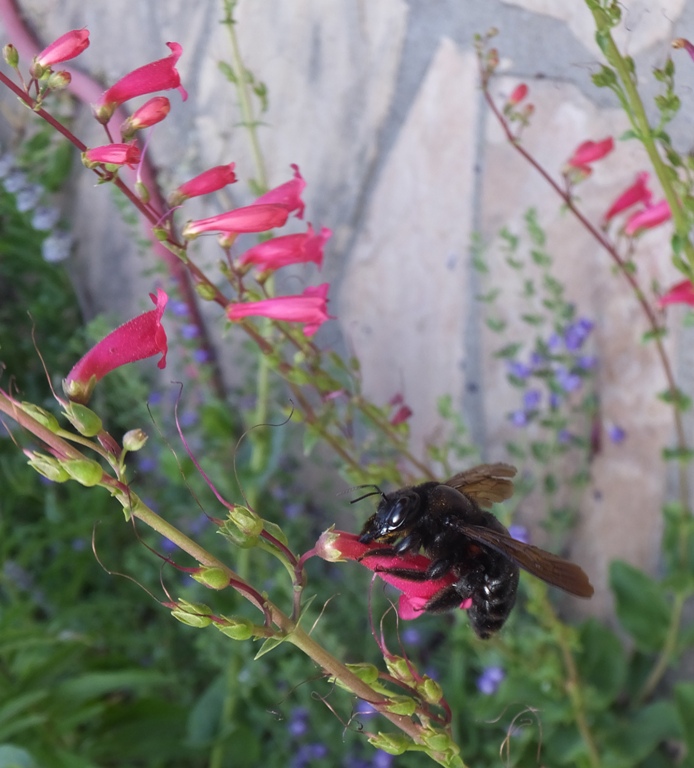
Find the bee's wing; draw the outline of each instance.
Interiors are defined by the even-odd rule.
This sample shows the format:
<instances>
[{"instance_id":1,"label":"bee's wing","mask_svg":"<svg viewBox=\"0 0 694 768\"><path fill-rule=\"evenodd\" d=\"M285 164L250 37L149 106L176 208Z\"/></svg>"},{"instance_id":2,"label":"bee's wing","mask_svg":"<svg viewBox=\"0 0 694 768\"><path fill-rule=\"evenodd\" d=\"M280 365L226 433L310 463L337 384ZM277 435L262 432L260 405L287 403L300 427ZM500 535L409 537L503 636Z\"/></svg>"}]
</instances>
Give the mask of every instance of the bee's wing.
<instances>
[{"instance_id":1,"label":"bee's wing","mask_svg":"<svg viewBox=\"0 0 694 768\"><path fill-rule=\"evenodd\" d=\"M525 570L544 581L576 596L587 598L593 596L594 590L585 572L577 565L539 548L516 540L509 536L489 528L465 524L456 522L456 528L469 538L494 550L505 556Z\"/></svg>"},{"instance_id":2,"label":"bee's wing","mask_svg":"<svg viewBox=\"0 0 694 768\"><path fill-rule=\"evenodd\" d=\"M518 471L512 465L501 463L483 464L457 474L444 483L468 496L482 508L490 508L494 502L504 501L513 495L514 488L512 479Z\"/></svg>"}]
</instances>

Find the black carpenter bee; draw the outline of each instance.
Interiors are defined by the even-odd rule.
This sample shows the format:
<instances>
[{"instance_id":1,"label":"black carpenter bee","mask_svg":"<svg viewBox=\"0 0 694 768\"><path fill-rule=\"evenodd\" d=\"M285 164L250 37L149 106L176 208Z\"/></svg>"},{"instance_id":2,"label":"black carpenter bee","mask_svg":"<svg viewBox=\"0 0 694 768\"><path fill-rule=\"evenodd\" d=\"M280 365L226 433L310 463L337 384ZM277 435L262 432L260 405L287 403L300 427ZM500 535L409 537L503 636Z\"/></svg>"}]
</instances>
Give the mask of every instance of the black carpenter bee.
<instances>
[{"instance_id":1,"label":"black carpenter bee","mask_svg":"<svg viewBox=\"0 0 694 768\"><path fill-rule=\"evenodd\" d=\"M520 567L546 582L576 596L588 598L595 592L584 571L578 566L541 549L514 539L491 512L486 511L493 503L509 499L513 493L513 478L517 469L506 463L481 465L456 475L444 483L428 482L408 487L386 494L377 489L381 497L376 513L369 518L362 529L359 540L363 543L378 542L392 546L382 551L395 555L422 550L432 561L425 573L397 567L382 570L411 580L431 580L452 573L456 581L437 592L426 605L425 611L440 612L452 609L470 597L472 601L468 617L477 636L485 639L501 629L515 603Z\"/></svg>"}]
</instances>

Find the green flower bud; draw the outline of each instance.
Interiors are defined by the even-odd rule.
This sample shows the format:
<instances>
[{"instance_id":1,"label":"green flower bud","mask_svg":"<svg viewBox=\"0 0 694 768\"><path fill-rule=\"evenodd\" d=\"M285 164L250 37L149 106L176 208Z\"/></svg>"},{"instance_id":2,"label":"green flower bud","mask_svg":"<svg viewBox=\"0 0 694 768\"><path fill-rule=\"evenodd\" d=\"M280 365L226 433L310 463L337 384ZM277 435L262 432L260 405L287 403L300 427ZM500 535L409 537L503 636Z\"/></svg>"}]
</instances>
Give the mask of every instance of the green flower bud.
<instances>
[{"instance_id":1,"label":"green flower bud","mask_svg":"<svg viewBox=\"0 0 694 768\"><path fill-rule=\"evenodd\" d=\"M28 402L22 402L21 405L22 410L33 418L43 426L50 430L51 432L56 433L60 430L60 426L54 415L48 411L40 407Z\"/></svg>"},{"instance_id":2,"label":"green flower bud","mask_svg":"<svg viewBox=\"0 0 694 768\"><path fill-rule=\"evenodd\" d=\"M244 618L231 618L223 617L229 623L225 624L216 624L217 628L224 634L232 639L240 641L249 639L255 635L254 629L255 625L249 620Z\"/></svg>"},{"instance_id":3,"label":"green flower bud","mask_svg":"<svg viewBox=\"0 0 694 768\"><path fill-rule=\"evenodd\" d=\"M142 430L140 428L127 431L123 437L123 446L126 451L138 451L144 446L149 436Z\"/></svg>"},{"instance_id":4,"label":"green flower bud","mask_svg":"<svg viewBox=\"0 0 694 768\"><path fill-rule=\"evenodd\" d=\"M164 227L153 227L152 231L155 237L158 241L162 242L167 240L169 236L169 230Z\"/></svg>"},{"instance_id":5,"label":"green flower bud","mask_svg":"<svg viewBox=\"0 0 694 768\"><path fill-rule=\"evenodd\" d=\"M213 301L216 297L217 293L213 286L211 286L205 283L198 283L195 287L196 292L200 298L206 301Z\"/></svg>"},{"instance_id":6,"label":"green flower bud","mask_svg":"<svg viewBox=\"0 0 694 768\"><path fill-rule=\"evenodd\" d=\"M177 604L177 607L171 611L172 616L183 623L198 628L203 628L210 625L212 622L211 616L213 612L209 606L201 603L195 603L180 599Z\"/></svg>"},{"instance_id":7,"label":"green flower bud","mask_svg":"<svg viewBox=\"0 0 694 768\"><path fill-rule=\"evenodd\" d=\"M351 671L361 680L368 685L372 685L378 680L379 674L378 668L372 664L361 662L363 663L346 664L347 668Z\"/></svg>"},{"instance_id":8,"label":"green flower bud","mask_svg":"<svg viewBox=\"0 0 694 768\"><path fill-rule=\"evenodd\" d=\"M254 511L242 506L235 506L229 513L228 518L241 532L249 536L253 536L257 537L263 530L263 521Z\"/></svg>"},{"instance_id":9,"label":"green flower bud","mask_svg":"<svg viewBox=\"0 0 694 768\"><path fill-rule=\"evenodd\" d=\"M65 415L79 433L86 437L93 437L103 430L103 422L96 413L86 406L75 402L70 402L64 412Z\"/></svg>"},{"instance_id":10,"label":"green flower bud","mask_svg":"<svg viewBox=\"0 0 694 768\"><path fill-rule=\"evenodd\" d=\"M101 481L104 473L100 464L93 460L85 459L62 460L61 465L70 476L70 477L86 487L92 487L98 485Z\"/></svg>"},{"instance_id":11,"label":"green flower bud","mask_svg":"<svg viewBox=\"0 0 694 768\"><path fill-rule=\"evenodd\" d=\"M19 54L15 46L11 44L8 44L3 47L3 55L4 59L9 66L15 69L18 67L19 61Z\"/></svg>"},{"instance_id":12,"label":"green flower bud","mask_svg":"<svg viewBox=\"0 0 694 768\"><path fill-rule=\"evenodd\" d=\"M443 692L442 688L438 682L429 677L425 677L422 683L416 687L417 689L427 703L437 705L440 703L443 698Z\"/></svg>"},{"instance_id":13,"label":"green flower bud","mask_svg":"<svg viewBox=\"0 0 694 768\"><path fill-rule=\"evenodd\" d=\"M396 656L385 657L386 665L390 673L398 680L408 683L412 683L415 679L411 670L410 664L404 658Z\"/></svg>"},{"instance_id":14,"label":"green flower bud","mask_svg":"<svg viewBox=\"0 0 694 768\"><path fill-rule=\"evenodd\" d=\"M380 732L377 734L369 737L368 740L373 746L393 755L398 755L402 754L412 746L413 742L404 734L394 733L387 734L387 733Z\"/></svg>"},{"instance_id":15,"label":"green flower bud","mask_svg":"<svg viewBox=\"0 0 694 768\"><path fill-rule=\"evenodd\" d=\"M213 622L209 616L201 616L176 609L171 611L171 615L182 623L195 628L204 628L210 625Z\"/></svg>"},{"instance_id":16,"label":"green flower bud","mask_svg":"<svg viewBox=\"0 0 694 768\"><path fill-rule=\"evenodd\" d=\"M148 189L144 183L138 180L135 184L135 190L137 195L141 202L147 204L150 200L150 193Z\"/></svg>"},{"instance_id":17,"label":"green flower bud","mask_svg":"<svg viewBox=\"0 0 694 768\"><path fill-rule=\"evenodd\" d=\"M46 81L47 86L50 90L55 91L63 90L69 86L71 82L71 76L69 72L65 71L58 71L54 72L51 72Z\"/></svg>"},{"instance_id":18,"label":"green flower bud","mask_svg":"<svg viewBox=\"0 0 694 768\"><path fill-rule=\"evenodd\" d=\"M207 567L201 566L200 570L192 575L195 580L207 587L212 589L219 590L226 588L229 584L230 578L223 568L215 567Z\"/></svg>"},{"instance_id":19,"label":"green flower bud","mask_svg":"<svg viewBox=\"0 0 694 768\"><path fill-rule=\"evenodd\" d=\"M65 471L60 462L52 457L31 452L28 464L40 474L53 482L65 482L70 479L70 475Z\"/></svg>"},{"instance_id":20,"label":"green flower bud","mask_svg":"<svg viewBox=\"0 0 694 768\"><path fill-rule=\"evenodd\" d=\"M385 707L386 710L394 714L409 716L413 715L416 710L417 705L415 699L409 696L403 695L394 695L389 697L389 700Z\"/></svg>"}]
</instances>

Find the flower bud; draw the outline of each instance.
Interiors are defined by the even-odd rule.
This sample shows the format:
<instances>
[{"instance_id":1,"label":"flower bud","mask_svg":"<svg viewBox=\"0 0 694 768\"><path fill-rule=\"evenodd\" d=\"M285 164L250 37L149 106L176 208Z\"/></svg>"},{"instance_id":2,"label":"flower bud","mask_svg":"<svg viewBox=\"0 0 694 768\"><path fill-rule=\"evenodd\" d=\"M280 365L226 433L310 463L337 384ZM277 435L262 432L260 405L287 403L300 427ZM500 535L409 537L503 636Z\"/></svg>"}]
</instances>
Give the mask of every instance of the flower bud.
<instances>
[{"instance_id":1,"label":"flower bud","mask_svg":"<svg viewBox=\"0 0 694 768\"><path fill-rule=\"evenodd\" d=\"M224 616L225 623L215 625L221 632L232 639L241 641L249 639L255 635L254 629L255 625L248 619L242 618L234 618L228 619Z\"/></svg>"},{"instance_id":2,"label":"flower bud","mask_svg":"<svg viewBox=\"0 0 694 768\"><path fill-rule=\"evenodd\" d=\"M182 599L179 600L176 608L171 611L172 616L181 622L190 626L198 628L203 628L210 625L212 622L211 616L213 611L207 605L200 603L193 603Z\"/></svg>"},{"instance_id":3,"label":"flower bud","mask_svg":"<svg viewBox=\"0 0 694 768\"><path fill-rule=\"evenodd\" d=\"M92 487L98 485L101 481L104 473L102 468L98 462L88 459L74 459L61 461L61 465L70 476L70 477L86 487Z\"/></svg>"},{"instance_id":4,"label":"flower bud","mask_svg":"<svg viewBox=\"0 0 694 768\"><path fill-rule=\"evenodd\" d=\"M373 685L378 679L379 673L378 669L375 665L364 662L358 663L346 664L349 670L355 674L361 680L368 685Z\"/></svg>"},{"instance_id":5,"label":"flower bud","mask_svg":"<svg viewBox=\"0 0 694 768\"><path fill-rule=\"evenodd\" d=\"M50 430L51 432L56 433L60 430L60 426L54 415L48 411L32 403L26 402L22 402L21 405L22 410L29 415L43 426Z\"/></svg>"},{"instance_id":6,"label":"flower bud","mask_svg":"<svg viewBox=\"0 0 694 768\"><path fill-rule=\"evenodd\" d=\"M123 448L126 450L131 452L140 450L145 444L148 439L148 435L141 429L137 428L126 432L123 438Z\"/></svg>"},{"instance_id":7,"label":"flower bud","mask_svg":"<svg viewBox=\"0 0 694 768\"><path fill-rule=\"evenodd\" d=\"M72 78L69 72L65 71L58 71L50 74L50 75L46 81L46 85L50 90L55 91L63 90L69 86Z\"/></svg>"},{"instance_id":8,"label":"flower bud","mask_svg":"<svg viewBox=\"0 0 694 768\"><path fill-rule=\"evenodd\" d=\"M388 733L378 732L380 733L368 737L368 741L373 746L389 754L396 755L402 754L409 749L412 744L411 740L403 734L395 733Z\"/></svg>"},{"instance_id":9,"label":"flower bud","mask_svg":"<svg viewBox=\"0 0 694 768\"><path fill-rule=\"evenodd\" d=\"M429 677L425 677L422 683L417 686L417 690L427 703L434 705L438 705L443 698L443 690L438 682Z\"/></svg>"},{"instance_id":10,"label":"flower bud","mask_svg":"<svg viewBox=\"0 0 694 768\"><path fill-rule=\"evenodd\" d=\"M258 537L263 530L263 521L254 511L242 506L235 506L229 513L228 518L243 534Z\"/></svg>"},{"instance_id":11,"label":"flower bud","mask_svg":"<svg viewBox=\"0 0 694 768\"><path fill-rule=\"evenodd\" d=\"M45 455L31 452L27 452L29 459L28 464L36 471L48 480L55 482L65 482L69 480L70 476L64 469L59 461L52 457Z\"/></svg>"},{"instance_id":12,"label":"flower bud","mask_svg":"<svg viewBox=\"0 0 694 768\"><path fill-rule=\"evenodd\" d=\"M415 680L409 663L405 658L397 656L385 657L386 666L391 675L402 682L411 683Z\"/></svg>"},{"instance_id":13,"label":"flower bud","mask_svg":"<svg viewBox=\"0 0 694 768\"><path fill-rule=\"evenodd\" d=\"M406 716L412 716L416 710L416 703L415 699L409 696L401 695L394 695L389 698L389 702L385 707L386 710L394 714Z\"/></svg>"},{"instance_id":14,"label":"flower bud","mask_svg":"<svg viewBox=\"0 0 694 768\"><path fill-rule=\"evenodd\" d=\"M201 567L198 571L191 574L193 579L207 587L212 589L219 590L226 588L230 581L229 576L224 569L217 567Z\"/></svg>"},{"instance_id":15,"label":"flower bud","mask_svg":"<svg viewBox=\"0 0 694 768\"><path fill-rule=\"evenodd\" d=\"M4 59L9 66L15 69L18 67L19 61L19 54L15 46L10 43L3 47L3 55Z\"/></svg>"},{"instance_id":16,"label":"flower bud","mask_svg":"<svg viewBox=\"0 0 694 768\"><path fill-rule=\"evenodd\" d=\"M85 437L93 437L103 430L103 425L102 421L95 412L86 406L79 403L71 402L67 406L64 412L65 415L78 432Z\"/></svg>"}]
</instances>

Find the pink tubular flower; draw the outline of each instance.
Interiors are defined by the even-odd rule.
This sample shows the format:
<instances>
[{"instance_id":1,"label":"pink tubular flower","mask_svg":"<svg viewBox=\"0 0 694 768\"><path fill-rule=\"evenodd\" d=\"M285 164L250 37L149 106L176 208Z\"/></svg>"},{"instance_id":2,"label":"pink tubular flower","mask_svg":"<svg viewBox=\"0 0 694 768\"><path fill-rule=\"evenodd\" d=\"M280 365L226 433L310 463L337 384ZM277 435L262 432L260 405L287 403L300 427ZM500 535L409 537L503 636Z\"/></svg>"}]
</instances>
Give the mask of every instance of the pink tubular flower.
<instances>
[{"instance_id":1,"label":"pink tubular flower","mask_svg":"<svg viewBox=\"0 0 694 768\"><path fill-rule=\"evenodd\" d=\"M130 167L134 167L139 163L141 154L138 146L133 143L116 143L88 149L82 155L84 165L88 167L93 167L99 164L126 165Z\"/></svg>"},{"instance_id":2,"label":"pink tubular flower","mask_svg":"<svg viewBox=\"0 0 694 768\"><path fill-rule=\"evenodd\" d=\"M675 38L671 44L672 48L677 49L685 49L692 59L694 60L694 46L691 42L684 38Z\"/></svg>"},{"instance_id":3,"label":"pink tubular flower","mask_svg":"<svg viewBox=\"0 0 694 768\"><path fill-rule=\"evenodd\" d=\"M612 136L597 142L589 140L584 142L578 146L569 160L568 165L575 168L580 168L598 160L603 158L613 150L614 144Z\"/></svg>"},{"instance_id":4,"label":"pink tubular flower","mask_svg":"<svg viewBox=\"0 0 694 768\"><path fill-rule=\"evenodd\" d=\"M682 303L694 306L694 286L690 280L685 280L676 284L663 296L658 301L659 308L662 308L668 305Z\"/></svg>"},{"instance_id":5,"label":"pink tubular flower","mask_svg":"<svg viewBox=\"0 0 694 768\"><path fill-rule=\"evenodd\" d=\"M168 299L167 293L158 288L157 295L149 294L156 308L131 319L112 332L99 342L76 363L63 383L65 394L73 401L85 403L89 400L95 384L109 372L120 366L162 353L158 368L164 368L166 364L166 355L168 350L166 333L161 323L161 319Z\"/></svg>"},{"instance_id":6,"label":"pink tubular flower","mask_svg":"<svg viewBox=\"0 0 694 768\"><path fill-rule=\"evenodd\" d=\"M130 72L103 93L95 108L96 116L100 123L107 123L118 106L132 98L162 90L178 89L184 101L187 99L187 93L181 85L180 76L175 66L182 53L182 48L180 44L170 41L167 45L173 53L167 57L149 63Z\"/></svg>"},{"instance_id":7,"label":"pink tubular flower","mask_svg":"<svg viewBox=\"0 0 694 768\"><path fill-rule=\"evenodd\" d=\"M615 216L625 210L639 203L643 203L647 206L649 205L652 197L652 193L647 184L649 176L648 172L642 172L637 175L636 181L617 198L606 213L604 217L604 222L607 223Z\"/></svg>"},{"instance_id":8,"label":"pink tubular flower","mask_svg":"<svg viewBox=\"0 0 694 768\"><path fill-rule=\"evenodd\" d=\"M35 63L45 70L58 63L66 61L74 58L81 54L90 44L89 35L89 31L85 28L77 30L73 30L64 34L40 52L35 59Z\"/></svg>"},{"instance_id":9,"label":"pink tubular flower","mask_svg":"<svg viewBox=\"0 0 694 768\"><path fill-rule=\"evenodd\" d=\"M182 184L170 194L169 201L171 205L179 205L184 201L192 197L208 194L217 191L230 184L236 182L237 178L234 172L235 162L227 165L222 165L211 168Z\"/></svg>"},{"instance_id":10,"label":"pink tubular flower","mask_svg":"<svg viewBox=\"0 0 694 768\"><path fill-rule=\"evenodd\" d=\"M405 405L401 405L393 415L390 419L390 425L396 426L407 421L413 414L412 410L409 406Z\"/></svg>"},{"instance_id":11,"label":"pink tubular flower","mask_svg":"<svg viewBox=\"0 0 694 768\"><path fill-rule=\"evenodd\" d=\"M170 102L167 97L157 96L149 100L132 114L125 122L121 130L121 134L125 137L130 137L137 131L152 126L165 119L169 113L170 109Z\"/></svg>"},{"instance_id":12,"label":"pink tubular flower","mask_svg":"<svg viewBox=\"0 0 694 768\"><path fill-rule=\"evenodd\" d=\"M510 106L515 106L525 99L528 93L528 87L525 83L521 83L515 88L509 97L507 103Z\"/></svg>"},{"instance_id":13,"label":"pink tubular flower","mask_svg":"<svg viewBox=\"0 0 694 768\"><path fill-rule=\"evenodd\" d=\"M267 231L285 224L289 214L286 208L280 205L268 204L255 204L236 209L201 220L189 221L185 226L182 232L183 238L192 239L205 232L242 233L251 233Z\"/></svg>"},{"instance_id":14,"label":"pink tubular flower","mask_svg":"<svg viewBox=\"0 0 694 768\"><path fill-rule=\"evenodd\" d=\"M309 223L307 232L303 234L294 234L277 237L258 244L248 250L240 256L239 261L240 265L255 264L261 270L275 270L291 264L312 262L322 267L324 245L332 234L331 230L324 227L317 235Z\"/></svg>"},{"instance_id":15,"label":"pink tubular flower","mask_svg":"<svg viewBox=\"0 0 694 768\"><path fill-rule=\"evenodd\" d=\"M405 620L417 618L423 612L428 601L438 592L455 581L455 576L449 572L441 578L421 581L416 581L384 572L386 569L401 568L424 573L431 563L430 559L420 554L397 554L382 553L388 546L375 542L368 544L360 543L358 535L336 530L328 530L321 535L315 549L315 554L329 561L354 560L375 573L380 578L403 593L399 598L398 615ZM460 603L460 609L468 609L472 602L468 599ZM369 550L378 550L380 554L369 555Z\"/></svg>"},{"instance_id":16,"label":"pink tubular flower","mask_svg":"<svg viewBox=\"0 0 694 768\"><path fill-rule=\"evenodd\" d=\"M313 335L324 322L331 318L327 311L327 295L329 288L329 283L324 283L319 286L306 288L301 295L273 298L254 302L238 303L230 304L227 308L227 317L232 321L238 321L250 316L262 316L270 319L287 322L298 322L304 324L303 331L305 335Z\"/></svg>"},{"instance_id":17,"label":"pink tubular flower","mask_svg":"<svg viewBox=\"0 0 694 768\"><path fill-rule=\"evenodd\" d=\"M630 236L644 229L649 229L655 227L671 218L671 212L667 200L664 199L657 203L633 214L628 220L625 227L625 234Z\"/></svg>"},{"instance_id":18,"label":"pink tubular flower","mask_svg":"<svg viewBox=\"0 0 694 768\"><path fill-rule=\"evenodd\" d=\"M292 164L291 167L294 171L294 179L270 190L256 199L255 204L266 204L268 203L281 205L285 207L289 213L297 211L297 218L303 218L304 210L304 204L301 198L301 194L306 184L296 164Z\"/></svg>"}]
</instances>

